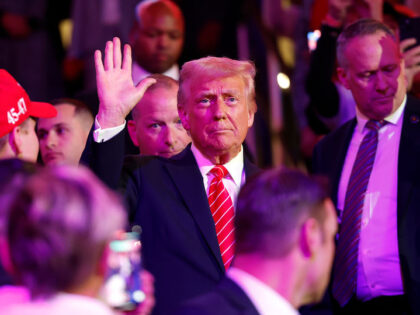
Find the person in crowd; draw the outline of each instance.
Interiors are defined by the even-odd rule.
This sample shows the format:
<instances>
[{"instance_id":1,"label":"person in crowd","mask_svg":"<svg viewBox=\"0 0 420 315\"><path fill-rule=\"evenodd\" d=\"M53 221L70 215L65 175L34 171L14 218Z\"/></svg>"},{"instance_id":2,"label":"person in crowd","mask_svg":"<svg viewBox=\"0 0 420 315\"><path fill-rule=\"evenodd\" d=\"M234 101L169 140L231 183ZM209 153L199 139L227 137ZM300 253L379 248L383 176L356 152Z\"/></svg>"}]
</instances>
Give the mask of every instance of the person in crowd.
<instances>
[{"instance_id":1,"label":"person in crowd","mask_svg":"<svg viewBox=\"0 0 420 315\"><path fill-rule=\"evenodd\" d=\"M132 141L139 149L141 155L156 155L166 157L170 157L181 152L191 140L188 134L182 125L177 108L177 95L179 86L177 81L169 77L160 74L156 74L148 76L156 80L156 83L149 87L142 98L137 104L132 111L132 119L127 122L128 131Z\"/></svg>"},{"instance_id":2,"label":"person in crowd","mask_svg":"<svg viewBox=\"0 0 420 315\"><path fill-rule=\"evenodd\" d=\"M50 118L45 118L39 119L37 127L37 133L40 145L40 151L43 163L47 165L65 164L72 165L78 165L85 147L94 119L92 114L88 107L83 103L74 99L59 99L52 102L57 111L57 116Z\"/></svg>"},{"instance_id":3,"label":"person in crowd","mask_svg":"<svg viewBox=\"0 0 420 315\"><path fill-rule=\"evenodd\" d=\"M58 113L51 104L31 101L25 91L11 75L5 69L0 69L0 159L17 157L29 161L36 161L39 149L39 145L35 129L36 122L34 118L48 118L53 117Z\"/></svg>"},{"instance_id":4,"label":"person in crowd","mask_svg":"<svg viewBox=\"0 0 420 315\"><path fill-rule=\"evenodd\" d=\"M262 172L246 184L239 193L235 219L236 245L236 255L233 265L215 290L185 303L177 314L189 315L244 314L277 314L298 315L297 310L301 305L320 301L328 284L334 255L335 237L337 230L337 218L334 206L320 182L297 171L281 168Z\"/></svg>"},{"instance_id":5,"label":"person in crowd","mask_svg":"<svg viewBox=\"0 0 420 315\"><path fill-rule=\"evenodd\" d=\"M191 134L192 142L182 152L169 159L158 157L137 157L128 161L123 171L122 180L126 200L130 213L131 223L142 225L142 235L144 263L156 278L156 314L167 314L183 301L212 289L230 266L234 255L234 233L233 220L237 194L246 179L258 170L243 154L242 144L251 125L256 110L254 84L255 69L252 63L225 58L207 57L184 64L180 74L180 85L178 95L178 111L183 127ZM144 79L137 87L132 83L130 46L126 45L122 59L120 40L114 37L113 42L107 42L103 64L100 50L95 53L100 104L94 136L92 167L109 186L117 188L123 163L124 142L121 138L126 116L141 98L147 88L155 82L153 78Z\"/></svg>"},{"instance_id":6,"label":"person in crowd","mask_svg":"<svg viewBox=\"0 0 420 315\"><path fill-rule=\"evenodd\" d=\"M19 287L4 288L0 291L0 300L7 302L2 305L2 314L115 314L112 310L97 298L107 272L108 244L126 224L126 217L124 209L116 195L105 187L88 169L80 167L61 166L41 169L35 172L22 172L13 178L7 189L3 190L0 197L2 206L0 225L0 257L5 268L11 275L14 281L29 293L26 299L22 293L16 301L4 301L3 295L8 296L11 288L15 294ZM143 276L143 291L149 296L136 312L140 314L148 314L153 306L153 288L151 276L144 272Z\"/></svg>"},{"instance_id":7,"label":"person in crowd","mask_svg":"<svg viewBox=\"0 0 420 315\"><path fill-rule=\"evenodd\" d=\"M345 26L361 18L372 18L383 22L395 31L398 37L399 26L404 20L413 15L386 0L328 0L328 10L321 28L321 36L317 43L316 49L312 52L309 71L306 84L310 100L307 110L308 121L312 129L318 134L326 134L340 126L355 116L355 101L352 95L339 81L336 74L336 54L335 49L338 36ZM405 71L408 81L408 88L411 92L416 93L415 88L416 75L420 70L420 45L412 38L403 40L400 45L405 61Z\"/></svg>"},{"instance_id":8,"label":"person in crowd","mask_svg":"<svg viewBox=\"0 0 420 315\"><path fill-rule=\"evenodd\" d=\"M150 74L158 73L166 75L176 80L179 78L179 69L177 63L181 53L184 41L184 19L180 8L173 2L169 0L146 0L140 2L136 8L136 19L130 33L130 43L133 48L133 55L134 59L132 72L133 80L135 84Z\"/></svg>"},{"instance_id":9,"label":"person in crowd","mask_svg":"<svg viewBox=\"0 0 420 315\"><path fill-rule=\"evenodd\" d=\"M332 292L339 314L416 314L420 312L420 288L418 267L420 263L419 240L416 234L420 226L419 210L420 192L417 184L420 130L420 101L407 95L407 83L403 57L399 47L399 41L391 30L383 23L370 19L362 19L348 26L340 35L337 42L338 76L342 85L351 91L356 103L356 117L323 139L316 147L314 153L314 171L329 176L332 186L332 199L338 208L340 227L332 281Z\"/></svg>"}]
</instances>

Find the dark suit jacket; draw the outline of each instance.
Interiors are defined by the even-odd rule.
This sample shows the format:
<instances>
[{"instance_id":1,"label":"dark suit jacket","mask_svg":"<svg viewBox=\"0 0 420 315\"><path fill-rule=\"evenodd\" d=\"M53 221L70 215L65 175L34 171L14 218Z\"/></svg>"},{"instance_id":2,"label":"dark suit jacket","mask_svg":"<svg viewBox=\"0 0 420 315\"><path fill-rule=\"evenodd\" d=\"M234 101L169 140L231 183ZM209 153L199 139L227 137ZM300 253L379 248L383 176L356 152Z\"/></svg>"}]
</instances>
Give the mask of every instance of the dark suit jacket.
<instances>
[{"instance_id":1,"label":"dark suit jacket","mask_svg":"<svg viewBox=\"0 0 420 315\"><path fill-rule=\"evenodd\" d=\"M220 315L224 314L233 315L258 315L258 312L246 294L235 282L225 276L218 286L213 290L199 297L193 299L185 303L175 314L178 315Z\"/></svg>"},{"instance_id":2,"label":"dark suit jacket","mask_svg":"<svg viewBox=\"0 0 420 315\"><path fill-rule=\"evenodd\" d=\"M209 207L202 177L189 145L183 152L170 159L155 157L130 157L125 164L123 172L121 185L124 189L124 194L130 214L131 222L141 225L142 254L144 267L152 272L155 278L155 291L156 301L155 314L166 314L183 301L211 290L220 280L225 272L219 248L214 224ZM93 153L95 163L94 167L101 178L115 188L122 159L117 157L118 147L123 141L114 138L102 144L94 144ZM247 178L259 170L245 158L244 165Z\"/></svg>"},{"instance_id":3,"label":"dark suit jacket","mask_svg":"<svg viewBox=\"0 0 420 315\"><path fill-rule=\"evenodd\" d=\"M409 300L412 312L420 315L420 101L411 97L408 97L404 115L398 157L397 209L397 221L399 253L403 279L404 288ZM314 172L328 176L330 180L332 197L336 205L339 182L348 147L356 124L356 119L353 119L325 138L316 146L314 153ZM387 170L384 170L384 180L386 180Z\"/></svg>"}]
</instances>

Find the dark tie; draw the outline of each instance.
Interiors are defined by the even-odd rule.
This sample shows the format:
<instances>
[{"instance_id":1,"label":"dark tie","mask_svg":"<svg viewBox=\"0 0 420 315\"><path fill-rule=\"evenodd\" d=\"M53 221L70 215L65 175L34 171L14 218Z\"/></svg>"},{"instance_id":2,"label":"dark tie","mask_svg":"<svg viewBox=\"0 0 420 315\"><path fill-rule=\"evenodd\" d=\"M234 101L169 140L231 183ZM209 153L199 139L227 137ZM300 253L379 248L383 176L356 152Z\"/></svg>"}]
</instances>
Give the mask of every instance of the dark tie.
<instances>
[{"instance_id":1,"label":"dark tie","mask_svg":"<svg viewBox=\"0 0 420 315\"><path fill-rule=\"evenodd\" d=\"M334 297L342 307L348 302L356 291L357 269L358 251L360 235L361 221L365 196L376 153L378 141L378 130L387 123L384 121L369 120L366 124L365 128L369 130L363 139L359 147L349 180L346 193L344 206L338 241L334 266L332 292Z\"/></svg>"},{"instance_id":2,"label":"dark tie","mask_svg":"<svg viewBox=\"0 0 420 315\"><path fill-rule=\"evenodd\" d=\"M217 165L209 172L215 176L210 183L208 201L215 225L219 246L225 269L228 269L234 256L234 245L235 241L234 236L234 224L233 226L234 210L232 200L227 190L224 185L222 179L229 173L223 165Z\"/></svg>"}]
</instances>

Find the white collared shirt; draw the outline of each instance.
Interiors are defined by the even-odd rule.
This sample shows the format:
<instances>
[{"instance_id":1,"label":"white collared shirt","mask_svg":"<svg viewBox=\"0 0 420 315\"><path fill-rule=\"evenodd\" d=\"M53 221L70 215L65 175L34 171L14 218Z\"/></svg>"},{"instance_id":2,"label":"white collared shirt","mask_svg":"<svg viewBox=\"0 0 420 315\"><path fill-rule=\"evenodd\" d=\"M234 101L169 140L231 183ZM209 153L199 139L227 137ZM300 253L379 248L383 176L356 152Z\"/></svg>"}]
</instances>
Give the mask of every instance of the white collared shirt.
<instances>
[{"instance_id":1,"label":"white collared shirt","mask_svg":"<svg viewBox=\"0 0 420 315\"><path fill-rule=\"evenodd\" d=\"M245 182L245 175L244 164L243 151L242 146L240 152L232 159L227 163L223 165L229 173L223 180L224 185L228 191L233 203L235 210L236 208L236 203L238 194L240 189ZM208 172L215 166L215 165L206 158L197 148L193 143L191 149L194 156L198 165L200 172L202 176L205 190L208 197L209 192L209 188L211 181L215 176Z\"/></svg>"},{"instance_id":2,"label":"white collared shirt","mask_svg":"<svg viewBox=\"0 0 420 315\"><path fill-rule=\"evenodd\" d=\"M227 270L227 276L231 279L244 291L255 307L260 315L299 315L298 311L284 298L274 290L258 279L250 274L238 268L232 267Z\"/></svg>"},{"instance_id":3,"label":"white collared shirt","mask_svg":"<svg viewBox=\"0 0 420 315\"><path fill-rule=\"evenodd\" d=\"M401 106L393 113L385 118L388 123L378 131L378 146L365 197L361 225L358 259L357 282L357 297L361 300L368 300L378 296L403 294L403 289L398 247L397 226L397 194L398 172L398 156L404 109L406 104L406 97ZM368 131L364 128L368 120L362 113L356 111L357 124L350 143L339 183L338 198L339 219L341 220L348 183L360 144Z\"/></svg>"},{"instance_id":4,"label":"white collared shirt","mask_svg":"<svg viewBox=\"0 0 420 315\"><path fill-rule=\"evenodd\" d=\"M135 62L133 62L132 69L132 73L133 83L136 85L143 79L152 74L148 72ZM174 64L173 66L163 73L162 74L167 76L170 77L175 80L179 80L179 68L177 64Z\"/></svg>"}]
</instances>

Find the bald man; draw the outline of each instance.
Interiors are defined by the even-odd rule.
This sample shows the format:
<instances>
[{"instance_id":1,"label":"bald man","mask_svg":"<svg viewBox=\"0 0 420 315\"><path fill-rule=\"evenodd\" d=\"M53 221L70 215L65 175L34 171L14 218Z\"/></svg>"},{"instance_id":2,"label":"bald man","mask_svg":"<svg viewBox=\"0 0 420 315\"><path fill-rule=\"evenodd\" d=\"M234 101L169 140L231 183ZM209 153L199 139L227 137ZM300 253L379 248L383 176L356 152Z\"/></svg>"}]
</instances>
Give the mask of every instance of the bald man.
<instances>
[{"instance_id":1,"label":"bald man","mask_svg":"<svg viewBox=\"0 0 420 315\"><path fill-rule=\"evenodd\" d=\"M139 149L141 155L155 155L165 157L170 157L181 152L191 140L189 135L182 125L177 108L177 95L179 86L177 81L169 77L158 74L148 76L156 80L156 83L147 89L142 99L140 100L132 111L132 120L128 120L128 132L133 142Z\"/></svg>"},{"instance_id":2,"label":"bald man","mask_svg":"<svg viewBox=\"0 0 420 315\"><path fill-rule=\"evenodd\" d=\"M184 40L184 19L181 11L177 5L171 1L167 0L147 0L141 2L136 8L136 20L130 34L130 43L133 48L133 58L134 60L132 74L135 85L142 79L150 74L157 73L166 75L177 80L179 77L179 71L177 61L182 51Z\"/></svg>"}]
</instances>

